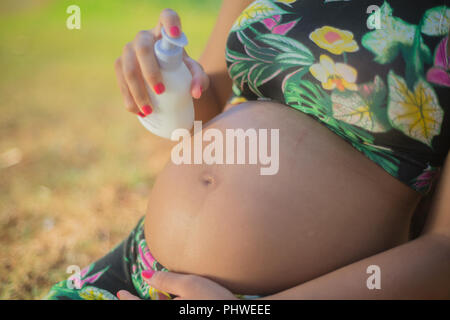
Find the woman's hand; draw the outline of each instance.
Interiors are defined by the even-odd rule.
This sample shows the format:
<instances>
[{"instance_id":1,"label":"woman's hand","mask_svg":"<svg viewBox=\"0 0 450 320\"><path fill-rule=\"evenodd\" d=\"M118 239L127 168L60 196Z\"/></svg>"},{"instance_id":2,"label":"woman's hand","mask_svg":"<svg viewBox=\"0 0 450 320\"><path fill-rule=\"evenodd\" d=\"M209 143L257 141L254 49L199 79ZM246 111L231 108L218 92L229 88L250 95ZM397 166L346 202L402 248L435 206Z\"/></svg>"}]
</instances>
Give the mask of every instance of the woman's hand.
<instances>
[{"instance_id":1,"label":"woman's hand","mask_svg":"<svg viewBox=\"0 0 450 320\"><path fill-rule=\"evenodd\" d=\"M153 89L156 94L164 94L165 88L162 77L156 57L154 53L154 43L161 38L161 28L164 27L170 37L178 38L181 34L181 26L180 19L177 13L170 9L166 9L161 13L159 21L156 27L150 30L144 30L139 32L133 41L126 44L121 55L115 62L115 69L121 93L123 94L125 105L127 110L142 117L149 115L153 111L150 99L146 89L145 82ZM184 62L192 74L191 93L193 98L199 99L204 91L209 87L209 79L202 67L199 63L189 57L185 51L184 56Z\"/></svg>"},{"instance_id":2,"label":"woman's hand","mask_svg":"<svg viewBox=\"0 0 450 320\"><path fill-rule=\"evenodd\" d=\"M238 300L229 290L208 279L194 275L188 275L161 271L153 273L145 270L142 274L145 281L152 287L158 290L178 296L173 300ZM141 299L124 290L120 290L117 294L120 300L139 300Z\"/></svg>"}]
</instances>

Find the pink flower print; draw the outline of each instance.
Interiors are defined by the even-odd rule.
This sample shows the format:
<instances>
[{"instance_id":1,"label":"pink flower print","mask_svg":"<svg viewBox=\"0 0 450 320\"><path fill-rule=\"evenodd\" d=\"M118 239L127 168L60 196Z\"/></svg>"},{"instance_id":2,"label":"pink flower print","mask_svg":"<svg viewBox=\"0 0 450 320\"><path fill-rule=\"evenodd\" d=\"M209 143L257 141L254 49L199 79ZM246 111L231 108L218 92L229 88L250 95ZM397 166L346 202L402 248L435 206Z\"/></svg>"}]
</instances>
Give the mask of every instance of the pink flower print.
<instances>
[{"instance_id":1,"label":"pink flower print","mask_svg":"<svg viewBox=\"0 0 450 320\"><path fill-rule=\"evenodd\" d=\"M271 31L271 33L276 34L285 35L298 23L299 19L284 24L280 24L281 20L281 15L275 15L271 17L264 19L263 22L267 29Z\"/></svg>"},{"instance_id":2,"label":"pink flower print","mask_svg":"<svg viewBox=\"0 0 450 320\"><path fill-rule=\"evenodd\" d=\"M448 87L450 87L450 62L447 55L447 50L446 52L447 47L448 37L445 37L440 43L436 51L434 65L431 69L428 70L427 75L427 80L432 83Z\"/></svg>"},{"instance_id":3,"label":"pink flower print","mask_svg":"<svg viewBox=\"0 0 450 320\"><path fill-rule=\"evenodd\" d=\"M81 271L79 275L75 274L69 277L67 281L72 281L73 284L75 288L79 289L83 288L85 284L91 284L96 282L103 274L109 267L107 267L91 276L87 276L89 272L93 269L94 265L90 265L82 270Z\"/></svg>"},{"instance_id":4,"label":"pink flower print","mask_svg":"<svg viewBox=\"0 0 450 320\"><path fill-rule=\"evenodd\" d=\"M428 166L425 170L424 170L422 174L417 177L416 177L414 185L416 189L421 190L429 190L431 187L432 183L436 176L439 171L438 169L429 165Z\"/></svg>"},{"instance_id":5,"label":"pink flower print","mask_svg":"<svg viewBox=\"0 0 450 320\"><path fill-rule=\"evenodd\" d=\"M281 20L281 16L279 15L275 15L269 18L264 19L263 22L267 28L267 29L272 30L273 30L273 28L277 26L277 25L280 21Z\"/></svg>"},{"instance_id":6,"label":"pink flower print","mask_svg":"<svg viewBox=\"0 0 450 320\"><path fill-rule=\"evenodd\" d=\"M152 269L152 265L154 264L155 260L148 249L148 248L143 249L140 244L138 248L139 250L139 255L142 262L146 270L148 269Z\"/></svg>"}]
</instances>

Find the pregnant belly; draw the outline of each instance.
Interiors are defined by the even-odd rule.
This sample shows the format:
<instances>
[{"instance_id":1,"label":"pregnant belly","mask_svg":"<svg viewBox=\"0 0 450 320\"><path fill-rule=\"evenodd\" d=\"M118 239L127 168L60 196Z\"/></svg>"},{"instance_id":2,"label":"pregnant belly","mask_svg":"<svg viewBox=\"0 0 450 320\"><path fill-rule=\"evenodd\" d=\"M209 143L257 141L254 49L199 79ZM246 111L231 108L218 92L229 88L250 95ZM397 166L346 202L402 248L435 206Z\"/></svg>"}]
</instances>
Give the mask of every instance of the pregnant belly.
<instances>
[{"instance_id":1,"label":"pregnant belly","mask_svg":"<svg viewBox=\"0 0 450 320\"><path fill-rule=\"evenodd\" d=\"M150 250L156 259L169 270L205 276L225 286L234 292L245 294L268 294L286 289L406 241L408 233L410 216L419 199L416 192L396 180L334 133L305 114L276 103L251 102L231 109L217 117L203 128L215 128L223 132L227 129L279 129L279 172L274 175L260 175L260 165L243 164L205 165L174 165L171 161L159 176L151 192L145 225L145 234Z\"/></svg>"}]
</instances>

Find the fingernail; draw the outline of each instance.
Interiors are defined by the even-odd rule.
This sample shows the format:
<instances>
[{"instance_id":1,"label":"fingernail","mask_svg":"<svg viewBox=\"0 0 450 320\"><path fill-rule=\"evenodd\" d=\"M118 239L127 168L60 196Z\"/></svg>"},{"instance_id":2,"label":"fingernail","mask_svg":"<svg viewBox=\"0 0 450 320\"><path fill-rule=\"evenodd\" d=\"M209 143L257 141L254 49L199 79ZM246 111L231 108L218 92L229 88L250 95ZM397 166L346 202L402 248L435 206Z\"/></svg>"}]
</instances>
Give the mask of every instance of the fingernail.
<instances>
[{"instance_id":1,"label":"fingernail","mask_svg":"<svg viewBox=\"0 0 450 320\"><path fill-rule=\"evenodd\" d=\"M143 270L145 271L141 271L143 272L141 273L144 278L149 279L153 276L154 272L153 270Z\"/></svg>"},{"instance_id":2,"label":"fingernail","mask_svg":"<svg viewBox=\"0 0 450 320\"><path fill-rule=\"evenodd\" d=\"M140 112L138 114L139 117L143 118L147 117L146 116L144 113Z\"/></svg>"},{"instance_id":3,"label":"fingernail","mask_svg":"<svg viewBox=\"0 0 450 320\"><path fill-rule=\"evenodd\" d=\"M195 99L199 99L201 97L202 93L202 88L201 86L197 86L194 90L193 95Z\"/></svg>"},{"instance_id":4,"label":"fingernail","mask_svg":"<svg viewBox=\"0 0 450 320\"><path fill-rule=\"evenodd\" d=\"M121 299L120 298L120 293L118 291L116 294L117 298Z\"/></svg>"},{"instance_id":5,"label":"fingernail","mask_svg":"<svg viewBox=\"0 0 450 320\"><path fill-rule=\"evenodd\" d=\"M146 116L150 115L153 111L151 107L152 106L146 105L145 105L141 108L144 115L145 116Z\"/></svg>"},{"instance_id":6,"label":"fingernail","mask_svg":"<svg viewBox=\"0 0 450 320\"><path fill-rule=\"evenodd\" d=\"M178 37L180 34L180 28L179 30L178 26L172 26L169 30L171 36L174 37Z\"/></svg>"},{"instance_id":7,"label":"fingernail","mask_svg":"<svg viewBox=\"0 0 450 320\"><path fill-rule=\"evenodd\" d=\"M153 87L154 90L156 94L160 95L161 94L165 91L165 87L164 84L160 83L159 83Z\"/></svg>"}]
</instances>

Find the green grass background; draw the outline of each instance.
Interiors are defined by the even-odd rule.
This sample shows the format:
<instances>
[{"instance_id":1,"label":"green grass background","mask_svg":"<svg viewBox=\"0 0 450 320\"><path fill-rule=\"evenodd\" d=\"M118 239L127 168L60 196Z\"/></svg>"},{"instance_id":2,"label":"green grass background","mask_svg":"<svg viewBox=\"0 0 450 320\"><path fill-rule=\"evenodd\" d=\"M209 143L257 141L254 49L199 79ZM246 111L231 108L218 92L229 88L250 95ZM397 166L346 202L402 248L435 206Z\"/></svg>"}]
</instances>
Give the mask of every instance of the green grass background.
<instances>
[{"instance_id":1,"label":"green grass background","mask_svg":"<svg viewBox=\"0 0 450 320\"><path fill-rule=\"evenodd\" d=\"M184 30L190 41L187 51L195 58L199 57L214 23L221 0L101 0L59 1L8 0L0 2L0 261L0 299L41 299L52 284L67 277L66 268L71 265L84 266L102 256L125 237L145 211L147 196L155 177L168 158L169 147L165 141L149 134L135 118L124 110L114 74L113 64L126 42L131 41L139 30L153 28L162 9L171 7L180 13ZM76 3L81 9L81 30L67 30L66 25L66 7ZM8 163L12 149L16 157L15 164Z\"/></svg>"}]
</instances>

